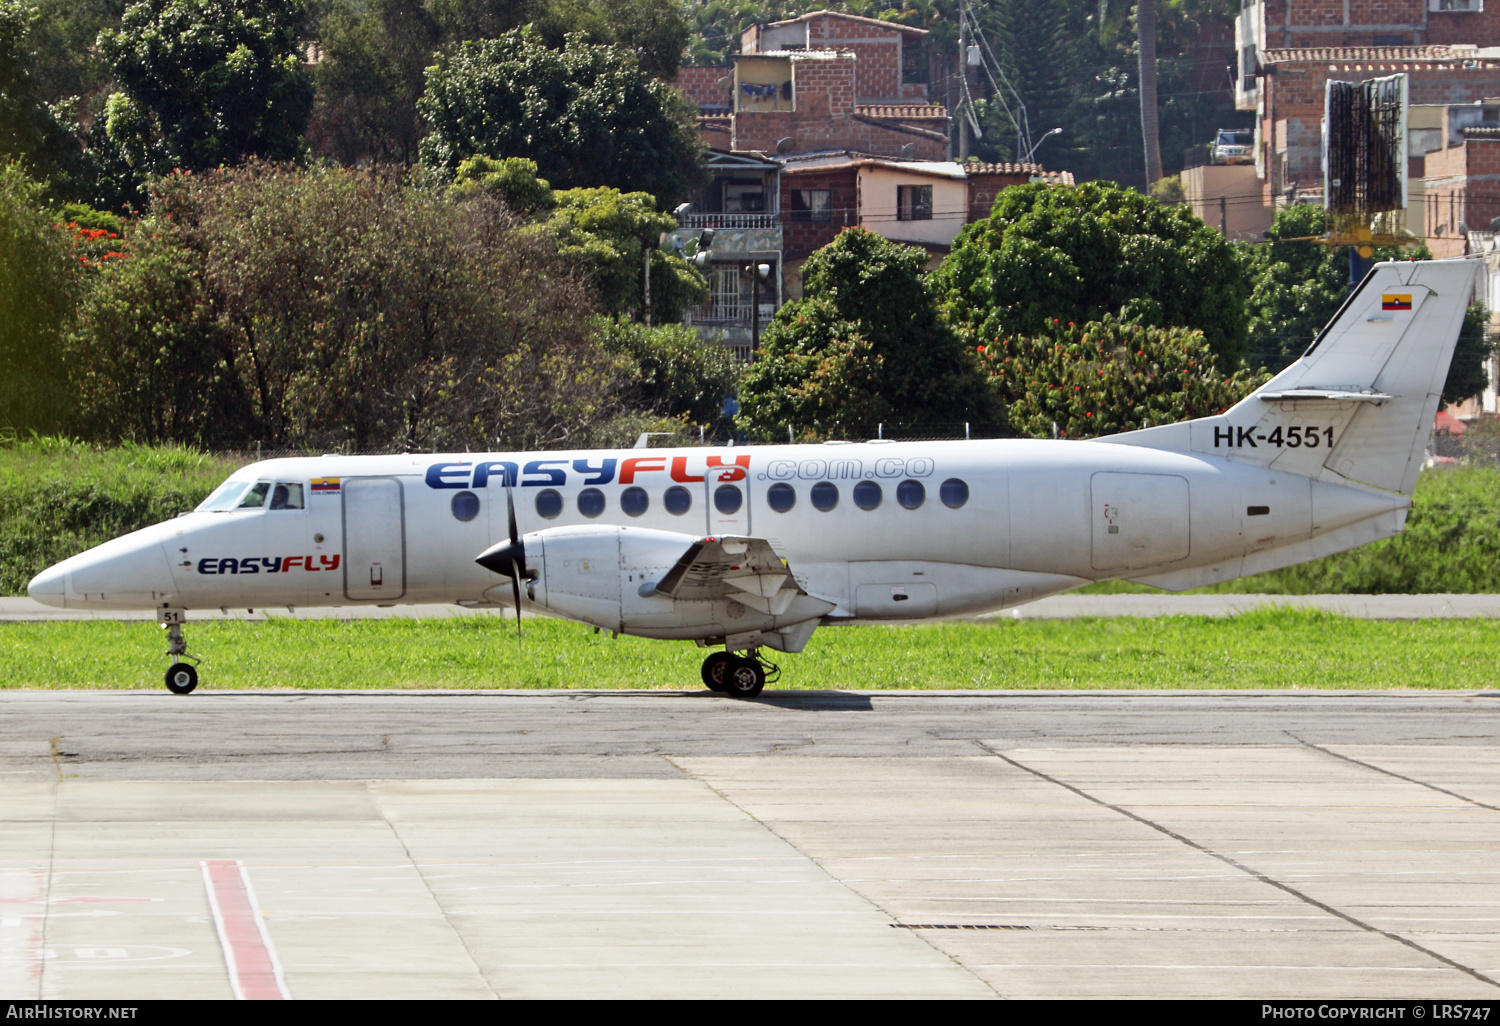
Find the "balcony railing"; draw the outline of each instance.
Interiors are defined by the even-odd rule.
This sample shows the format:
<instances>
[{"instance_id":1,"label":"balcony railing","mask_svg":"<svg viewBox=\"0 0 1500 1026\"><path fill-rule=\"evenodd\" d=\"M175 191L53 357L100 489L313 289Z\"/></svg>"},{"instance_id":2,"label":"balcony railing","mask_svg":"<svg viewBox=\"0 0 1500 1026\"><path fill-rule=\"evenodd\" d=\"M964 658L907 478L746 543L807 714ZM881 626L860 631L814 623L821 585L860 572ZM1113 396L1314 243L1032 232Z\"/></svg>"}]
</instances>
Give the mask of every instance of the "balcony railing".
<instances>
[{"instance_id":1,"label":"balcony railing","mask_svg":"<svg viewBox=\"0 0 1500 1026\"><path fill-rule=\"evenodd\" d=\"M751 325L753 304L749 302L734 303L722 302L711 302L706 304L689 307L692 324L739 324L747 327ZM763 328L774 317L776 310L776 303L762 302L760 306L760 322Z\"/></svg>"},{"instance_id":2,"label":"balcony railing","mask_svg":"<svg viewBox=\"0 0 1500 1026\"><path fill-rule=\"evenodd\" d=\"M689 213L678 220L680 228L697 230L707 228L719 230L772 229L779 226L779 216L774 213L752 213L731 212L727 213Z\"/></svg>"}]
</instances>

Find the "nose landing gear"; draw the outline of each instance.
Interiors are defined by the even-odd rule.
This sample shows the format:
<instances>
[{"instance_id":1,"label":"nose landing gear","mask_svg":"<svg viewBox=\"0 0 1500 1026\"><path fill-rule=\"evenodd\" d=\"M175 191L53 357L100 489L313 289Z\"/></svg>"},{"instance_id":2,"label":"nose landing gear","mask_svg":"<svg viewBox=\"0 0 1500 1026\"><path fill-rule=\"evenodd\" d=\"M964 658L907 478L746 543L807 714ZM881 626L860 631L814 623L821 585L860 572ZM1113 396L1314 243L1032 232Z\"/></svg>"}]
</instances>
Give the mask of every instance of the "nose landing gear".
<instances>
[{"instance_id":1,"label":"nose landing gear","mask_svg":"<svg viewBox=\"0 0 1500 1026\"><path fill-rule=\"evenodd\" d=\"M167 655L175 658L165 675L165 687L174 694L188 694L198 686L197 664L202 661L188 653L182 629L186 616L186 610L162 607L159 611L158 622L160 627L167 631L168 644Z\"/></svg>"},{"instance_id":2,"label":"nose landing gear","mask_svg":"<svg viewBox=\"0 0 1500 1026\"><path fill-rule=\"evenodd\" d=\"M757 649L752 649L743 655L726 651L713 653L704 659L701 672L703 681L711 690L739 698L753 698L758 696L768 682L774 683L779 678L779 667L763 657Z\"/></svg>"}]
</instances>

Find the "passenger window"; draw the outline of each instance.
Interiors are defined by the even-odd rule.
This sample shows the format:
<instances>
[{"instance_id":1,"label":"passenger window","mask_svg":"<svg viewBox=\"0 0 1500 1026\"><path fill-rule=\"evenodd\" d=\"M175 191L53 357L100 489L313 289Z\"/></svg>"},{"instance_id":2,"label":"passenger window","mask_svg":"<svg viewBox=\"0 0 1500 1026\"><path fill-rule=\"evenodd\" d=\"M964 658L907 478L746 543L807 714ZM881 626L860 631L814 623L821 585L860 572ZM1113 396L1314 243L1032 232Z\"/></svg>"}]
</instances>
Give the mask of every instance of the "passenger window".
<instances>
[{"instance_id":1,"label":"passenger window","mask_svg":"<svg viewBox=\"0 0 1500 1026\"><path fill-rule=\"evenodd\" d=\"M743 495L739 488L731 484L722 484L714 492L714 503L716 508L721 514L730 515L737 513L743 504Z\"/></svg>"},{"instance_id":2,"label":"passenger window","mask_svg":"<svg viewBox=\"0 0 1500 1026\"><path fill-rule=\"evenodd\" d=\"M940 487L940 497L945 506L951 509L958 509L965 505L969 498L969 488L964 480L953 478L944 481Z\"/></svg>"},{"instance_id":3,"label":"passenger window","mask_svg":"<svg viewBox=\"0 0 1500 1026\"><path fill-rule=\"evenodd\" d=\"M831 511L837 506L839 499L838 487L830 482L824 481L813 486L810 492L810 500L816 509L823 512Z\"/></svg>"},{"instance_id":4,"label":"passenger window","mask_svg":"<svg viewBox=\"0 0 1500 1026\"><path fill-rule=\"evenodd\" d=\"M678 485L667 489L663 496L663 503L668 512L675 516L681 516L690 511L692 504L692 496L688 489Z\"/></svg>"},{"instance_id":5,"label":"passenger window","mask_svg":"<svg viewBox=\"0 0 1500 1026\"><path fill-rule=\"evenodd\" d=\"M557 518L561 514L563 507L563 500L561 494L553 489L546 489L536 495L535 506L537 514L543 518L549 520Z\"/></svg>"},{"instance_id":6,"label":"passenger window","mask_svg":"<svg viewBox=\"0 0 1500 1026\"><path fill-rule=\"evenodd\" d=\"M621 510L631 517L638 517L646 513L649 507L649 497L645 490L637 486L626 488L620 495Z\"/></svg>"},{"instance_id":7,"label":"passenger window","mask_svg":"<svg viewBox=\"0 0 1500 1026\"><path fill-rule=\"evenodd\" d=\"M860 509L868 511L876 509L881 503L883 497L882 490L876 482L867 480L856 484L853 489L853 497L856 504Z\"/></svg>"},{"instance_id":8,"label":"passenger window","mask_svg":"<svg viewBox=\"0 0 1500 1026\"><path fill-rule=\"evenodd\" d=\"M269 482L259 482L247 493L238 505L239 509L264 508L270 487Z\"/></svg>"},{"instance_id":9,"label":"passenger window","mask_svg":"<svg viewBox=\"0 0 1500 1026\"><path fill-rule=\"evenodd\" d=\"M584 516L591 519L600 516L604 511L606 503L604 495L601 490L594 488L587 488L578 494L577 504L579 512Z\"/></svg>"},{"instance_id":10,"label":"passenger window","mask_svg":"<svg viewBox=\"0 0 1500 1026\"><path fill-rule=\"evenodd\" d=\"M909 510L914 510L922 506L925 500L925 488L921 482L908 479L897 486L897 500L902 507Z\"/></svg>"},{"instance_id":11,"label":"passenger window","mask_svg":"<svg viewBox=\"0 0 1500 1026\"><path fill-rule=\"evenodd\" d=\"M787 513L795 506L796 498L796 491L791 485L784 483L778 483L770 487L767 492L767 501L769 506L778 513Z\"/></svg>"},{"instance_id":12,"label":"passenger window","mask_svg":"<svg viewBox=\"0 0 1500 1026\"><path fill-rule=\"evenodd\" d=\"M451 510L454 517L461 522L470 522L476 518L480 510L480 500L474 492L465 490L455 494L451 502Z\"/></svg>"},{"instance_id":13,"label":"passenger window","mask_svg":"<svg viewBox=\"0 0 1500 1026\"><path fill-rule=\"evenodd\" d=\"M277 482L271 492L271 500L269 508L273 510L303 510L303 485L299 482Z\"/></svg>"}]
</instances>

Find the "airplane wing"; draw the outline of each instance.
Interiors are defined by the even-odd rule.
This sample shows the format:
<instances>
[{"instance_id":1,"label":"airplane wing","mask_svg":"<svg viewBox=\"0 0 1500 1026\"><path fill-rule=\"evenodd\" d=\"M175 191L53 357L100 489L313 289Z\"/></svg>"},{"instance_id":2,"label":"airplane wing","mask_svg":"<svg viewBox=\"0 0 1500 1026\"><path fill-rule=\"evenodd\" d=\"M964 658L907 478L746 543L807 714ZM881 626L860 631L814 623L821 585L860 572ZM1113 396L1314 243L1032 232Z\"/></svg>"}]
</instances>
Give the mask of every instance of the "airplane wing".
<instances>
[{"instance_id":1,"label":"airplane wing","mask_svg":"<svg viewBox=\"0 0 1500 1026\"><path fill-rule=\"evenodd\" d=\"M710 600L731 598L751 608L773 615L783 614L797 596L806 594L793 577L786 563L765 539L736 537L705 537L693 543L655 587L658 593L685 600Z\"/></svg>"}]
</instances>

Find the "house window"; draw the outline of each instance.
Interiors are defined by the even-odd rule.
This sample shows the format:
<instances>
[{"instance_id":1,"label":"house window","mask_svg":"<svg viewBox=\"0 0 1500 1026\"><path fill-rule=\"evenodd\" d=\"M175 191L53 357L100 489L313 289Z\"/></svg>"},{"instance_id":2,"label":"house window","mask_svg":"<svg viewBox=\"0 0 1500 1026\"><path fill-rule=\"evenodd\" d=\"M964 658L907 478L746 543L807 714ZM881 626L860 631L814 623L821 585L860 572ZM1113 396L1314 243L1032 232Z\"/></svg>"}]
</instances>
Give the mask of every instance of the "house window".
<instances>
[{"instance_id":1,"label":"house window","mask_svg":"<svg viewBox=\"0 0 1500 1026\"><path fill-rule=\"evenodd\" d=\"M794 189L790 191L792 221L826 223L831 221L831 190L803 189Z\"/></svg>"},{"instance_id":2,"label":"house window","mask_svg":"<svg viewBox=\"0 0 1500 1026\"><path fill-rule=\"evenodd\" d=\"M907 221L932 219L932 185L898 186L898 220Z\"/></svg>"}]
</instances>

